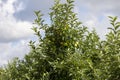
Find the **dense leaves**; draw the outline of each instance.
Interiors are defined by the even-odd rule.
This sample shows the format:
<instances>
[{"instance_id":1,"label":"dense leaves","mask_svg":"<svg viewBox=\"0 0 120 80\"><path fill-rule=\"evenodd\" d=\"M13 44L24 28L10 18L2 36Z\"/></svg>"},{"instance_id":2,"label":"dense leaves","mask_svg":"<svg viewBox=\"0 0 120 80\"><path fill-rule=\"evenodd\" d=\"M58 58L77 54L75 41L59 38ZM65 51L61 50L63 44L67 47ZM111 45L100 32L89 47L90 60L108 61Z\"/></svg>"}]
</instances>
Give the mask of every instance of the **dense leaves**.
<instances>
[{"instance_id":1,"label":"dense leaves","mask_svg":"<svg viewBox=\"0 0 120 80\"><path fill-rule=\"evenodd\" d=\"M25 55L24 59L22 60L18 60L20 59L16 58L5 67L4 68L0 68L0 80L119 80L120 78L120 22L117 21L117 17L110 17L109 16L112 27L109 27L108 30L110 30L108 34L106 34L106 40L101 40L97 34L95 30L91 31L90 31L78 21L78 19L73 11L74 6L73 4L74 0L66 0L66 3L60 3L60 0L56 0L54 5L51 9L51 12L49 13L51 22L51 24L45 24L41 14L40 11L35 11L35 15L37 16L34 23L35 25L32 29L35 33L35 34L38 38L37 44L35 41L30 41L30 49L31 47L29 54ZM41 30L44 30L45 34L45 36L41 35Z\"/></svg>"}]
</instances>

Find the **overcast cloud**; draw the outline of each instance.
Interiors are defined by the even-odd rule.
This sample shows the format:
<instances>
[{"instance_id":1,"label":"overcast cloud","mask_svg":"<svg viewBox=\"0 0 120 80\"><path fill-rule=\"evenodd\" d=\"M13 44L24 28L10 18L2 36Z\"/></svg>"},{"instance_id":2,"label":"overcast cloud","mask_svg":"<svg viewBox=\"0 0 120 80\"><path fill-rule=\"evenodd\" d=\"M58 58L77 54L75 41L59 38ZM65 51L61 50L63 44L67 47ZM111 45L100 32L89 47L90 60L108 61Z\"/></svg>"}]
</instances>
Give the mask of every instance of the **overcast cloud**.
<instances>
[{"instance_id":1,"label":"overcast cloud","mask_svg":"<svg viewBox=\"0 0 120 80\"><path fill-rule=\"evenodd\" d=\"M33 39L33 33L31 29L33 21L35 18L34 11L37 10L41 10L44 15L43 19L48 20L45 22L49 22L48 16L47 12L48 14L50 10L48 9L53 5L53 1L55 0L0 0L0 65L7 64L7 61L12 59L13 57L17 56L21 58L25 55L24 54L28 53L29 51L28 43L30 39ZM108 17L106 16L116 16L120 17L120 0L75 0L75 7L74 11L78 14L79 20L83 22L82 23L90 28L90 29L95 28L102 39L106 38L103 36L105 35L107 31L107 26L108 28L110 26ZM62 0L63 3L66 0Z\"/></svg>"}]
</instances>

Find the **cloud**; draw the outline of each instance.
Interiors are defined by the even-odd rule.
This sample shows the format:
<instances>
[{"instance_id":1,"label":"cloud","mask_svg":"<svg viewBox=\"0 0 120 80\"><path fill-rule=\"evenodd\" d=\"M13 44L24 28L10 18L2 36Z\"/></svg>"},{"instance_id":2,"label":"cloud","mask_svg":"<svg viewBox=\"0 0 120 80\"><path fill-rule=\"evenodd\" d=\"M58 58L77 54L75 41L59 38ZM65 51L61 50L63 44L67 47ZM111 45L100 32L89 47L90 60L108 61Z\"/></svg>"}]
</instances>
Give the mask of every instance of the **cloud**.
<instances>
[{"instance_id":1,"label":"cloud","mask_svg":"<svg viewBox=\"0 0 120 80\"><path fill-rule=\"evenodd\" d=\"M0 42L7 42L20 39L28 37L30 37L31 33L32 35L32 30L30 29L32 26L32 24L30 22L26 21L21 21L17 20L14 16L15 13L20 11L24 9L24 7L22 7L23 3L19 3L19 5L17 2L17 0L8 0L5 2L1 2L0 5L1 5L0 8ZM18 4L18 5L14 5L17 4Z\"/></svg>"},{"instance_id":2,"label":"cloud","mask_svg":"<svg viewBox=\"0 0 120 80\"><path fill-rule=\"evenodd\" d=\"M83 6L90 10L92 13L100 14L103 13L114 13L116 16L116 14L120 16L120 13L119 15L120 11L119 9L120 5L119 2L120 4L120 0L88 0L90 1L86 0L76 0L76 5L79 6Z\"/></svg>"},{"instance_id":3,"label":"cloud","mask_svg":"<svg viewBox=\"0 0 120 80\"><path fill-rule=\"evenodd\" d=\"M19 57L20 59L24 57L23 56L29 52L29 48L27 43L28 43L29 40L20 40L20 41L5 43L0 43L0 66L3 65L7 64L8 62L9 61L15 57Z\"/></svg>"},{"instance_id":4,"label":"cloud","mask_svg":"<svg viewBox=\"0 0 120 80\"><path fill-rule=\"evenodd\" d=\"M31 39L33 35L32 35L33 33L31 29L30 29L32 26L31 22L27 21L25 21L19 20L15 18L14 14L21 11L25 9L25 4L19 0L2 0L2 1L0 0L0 66L4 64L7 64L8 60L10 60L14 57L18 57L22 58L25 54L29 52L28 42L30 38Z\"/></svg>"},{"instance_id":5,"label":"cloud","mask_svg":"<svg viewBox=\"0 0 120 80\"><path fill-rule=\"evenodd\" d=\"M90 1L86 0L76 0L75 2L75 6L77 10L78 11L76 11L79 17L79 20L83 22L83 24L87 26L90 30L93 28L95 28L97 32L101 38L101 39L105 39L105 36L107 33L108 32L107 27L108 27L112 26L110 25L108 16L116 16L120 17L120 9L119 11L120 3L119 5L120 1L118 0L114 1L116 0L88 0Z\"/></svg>"}]
</instances>

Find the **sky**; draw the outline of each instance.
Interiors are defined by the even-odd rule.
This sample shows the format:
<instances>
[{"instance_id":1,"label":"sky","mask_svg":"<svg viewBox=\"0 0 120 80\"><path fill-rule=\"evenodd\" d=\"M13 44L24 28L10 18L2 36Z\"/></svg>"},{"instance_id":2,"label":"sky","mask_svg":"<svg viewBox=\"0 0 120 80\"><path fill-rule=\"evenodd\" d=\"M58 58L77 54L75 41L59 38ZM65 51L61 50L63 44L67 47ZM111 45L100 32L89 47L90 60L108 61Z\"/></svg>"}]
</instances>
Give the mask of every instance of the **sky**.
<instances>
[{"instance_id":1,"label":"sky","mask_svg":"<svg viewBox=\"0 0 120 80\"><path fill-rule=\"evenodd\" d=\"M50 7L52 7L54 3L54 0L0 0L0 66L6 64L15 57L23 58L25 54L28 54L29 52L29 48L28 44L30 40L34 40L35 38L34 33L31 29L33 25L33 22L36 17L34 14L34 11L39 10L45 15L43 17L46 21L46 23L49 23L49 17L48 13L50 12ZM99 36L100 34L101 39L103 39L105 38L105 34L108 32L107 27L110 27L108 16L116 16L120 17L120 0L75 0L74 5L75 5L74 12L77 13L77 16L79 19L83 24L83 25L88 26L89 29L91 29L95 28L98 34ZM65 0L62 0L62 2L65 2Z\"/></svg>"}]
</instances>

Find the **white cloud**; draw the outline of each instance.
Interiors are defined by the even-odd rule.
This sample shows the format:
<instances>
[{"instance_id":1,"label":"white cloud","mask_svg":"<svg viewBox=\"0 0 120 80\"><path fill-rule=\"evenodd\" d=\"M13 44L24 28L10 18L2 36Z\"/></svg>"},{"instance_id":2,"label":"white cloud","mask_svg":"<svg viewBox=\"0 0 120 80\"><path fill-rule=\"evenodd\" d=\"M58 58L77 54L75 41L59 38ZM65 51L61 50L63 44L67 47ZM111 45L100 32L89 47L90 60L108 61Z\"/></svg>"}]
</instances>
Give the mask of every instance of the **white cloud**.
<instances>
[{"instance_id":1,"label":"white cloud","mask_svg":"<svg viewBox=\"0 0 120 80\"><path fill-rule=\"evenodd\" d=\"M94 29L95 29L97 33L100 37L103 41L104 40L106 36L104 35L106 35L108 31L107 28L110 27L109 19L108 19L106 15L98 16L92 15L94 14L90 14L88 15L89 17L85 19L83 24L88 27L88 28L90 31ZM102 18L101 20L99 19Z\"/></svg>"},{"instance_id":2,"label":"white cloud","mask_svg":"<svg viewBox=\"0 0 120 80\"><path fill-rule=\"evenodd\" d=\"M20 11L24 9L25 7L22 2L18 2L18 0L8 0L4 2L0 0L0 65L7 64L8 60L10 60L14 57L17 57L15 56L22 58L27 52L28 54L29 49L28 46L28 42L30 38L33 33L31 29L29 29L33 26L32 25L30 22L26 21L21 21L17 20L14 16L15 13Z\"/></svg>"},{"instance_id":3,"label":"white cloud","mask_svg":"<svg viewBox=\"0 0 120 80\"><path fill-rule=\"evenodd\" d=\"M77 12L79 16L79 20L83 22L83 24L87 26L87 28L88 26L90 30L93 28L95 28L97 32L102 39L105 39L105 36L107 33L108 32L107 27L108 27L112 26L110 25L108 16L115 16L115 15L119 17L120 15L120 9L119 11L120 4L120 0L115 0L117 1L113 0L103 0L105 1L101 0L88 0L90 1L86 0L76 0L75 3L75 4L77 8L76 12Z\"/></svg>"},{"instance_id":4,"label":"white cloud","mask_svg":"<svg viewBox=\"0 0 120 80\"><path fill-rule=\"evenodd\" d=\"M4 42L5 41L9 41L18 39L23 38L30 37L31 33L32 35L32 30L30 29L32 26L32 24L30 22L26 21L19 21L14 17L14 13L15 13L23 9L25 7L22 7L23 3L19 3L19 4L17 2L17 0L7 0L7 2L1 2L0 11L0 41ZM15 5L17 3L18 5Z\"/></svg>"},{"instance_id":5,"label":"white cloud","mask_svg":"<svg viewBox=\"0 0 120 80\"><path fill-rule=\"evenodd\" d=\"M23 58L24 55L29 52L29 48L27 43L28 43L29 40L19 40L21 41L14 42L4 43L0 43L0 65L4 65L8 63L8 61L9 61L15 57Z\"/></svg>"}]
</instances>

